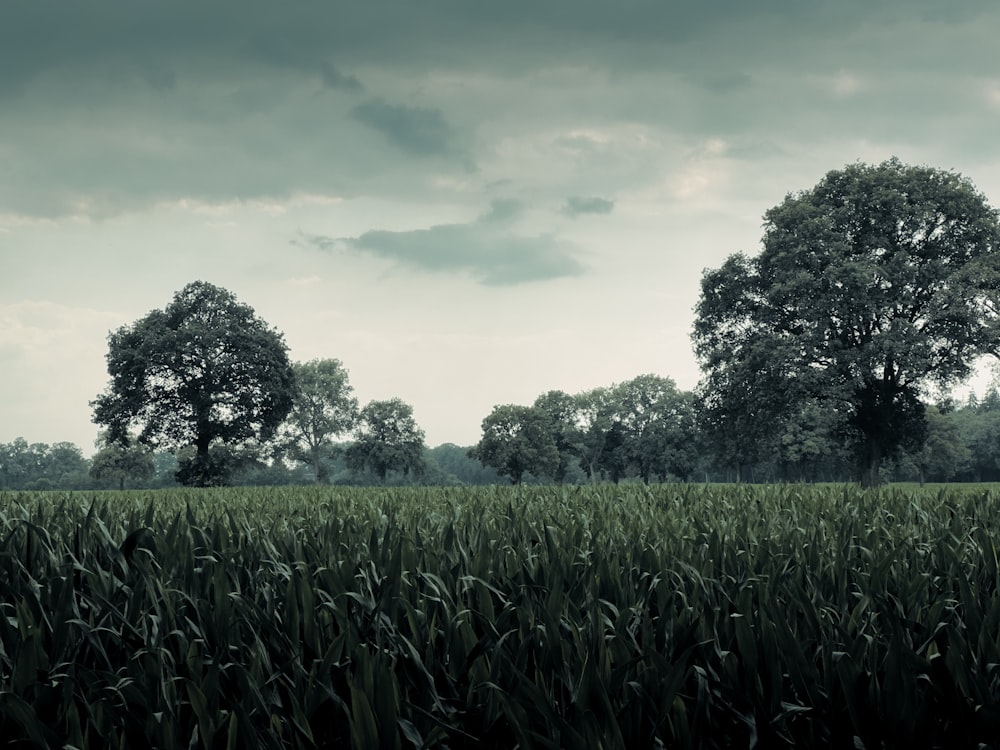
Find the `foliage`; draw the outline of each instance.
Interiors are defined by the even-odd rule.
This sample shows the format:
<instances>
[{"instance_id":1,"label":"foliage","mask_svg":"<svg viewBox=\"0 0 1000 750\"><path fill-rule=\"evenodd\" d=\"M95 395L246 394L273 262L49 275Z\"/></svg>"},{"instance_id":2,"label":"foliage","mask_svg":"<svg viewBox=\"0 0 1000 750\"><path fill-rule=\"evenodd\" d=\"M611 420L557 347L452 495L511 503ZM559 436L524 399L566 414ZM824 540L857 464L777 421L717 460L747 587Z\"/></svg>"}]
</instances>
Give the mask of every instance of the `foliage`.
<instances>
[{"instance_id":1,"label":"foliage","mask_svg":"<svg viewBox=\"0 0 1000 750\"><path fill-rule=\"evenodd\" d=\"M655 479L688 478L692 472L696 458L694 401L691 395L680 392L672 379L646 373L612 388L611 400L615 407L612 418L618 427L620 436L616 441L618 454L612 458L612 466L630 469L645 482Z\"/></svg>"},{"instance_id":2,"label":"foliage","mask_svg":"<svg viewBox=\"0 0 1000 750\"><path fill-rule=\"evenodd\" d=\"M493 468L485 466L480 462L469 456L470 448L461 447L452 443L446 443L427 450L427 463L436 465L445 476L453 478L454 482L443 482L438 484L485 485L501 483L501 478Z\"/></svg>"},{"instance_id":3,"label":"foliage","mask_svg":"<svg viewBox=\"0 0 1000 750\"><path fill-rule=\"evenodd\" d=\"M155 474L155 465L152 453L147 447L138 444L126 445L116 442L104 445L91 459L89 472L91 477L99 482L117 485L118 489L123 490L127 480L138 483L148 480Z\"/></svg>"},{"instance_id":4,"label":"foliage","mask_svg":"<svg viewBox=\"0 0 1000 750\"><path fill-rule=\"evenodd\" d=\"M0 444L0 489L63 489L87 486L88 465L79 448L72 443L60 442L51 445L43 443L28 443L24 438L17 438L12 443Z\"/></svg>"},{"instance_id":5,"label":"foliage","mask_svg":"<svg viewBox=\"0 0 1000 750\"><path fill-rule=\"evenodd\" d=\"M575 395L576 409L576 438L574 442L574 449L583 468L587 473L592 483L597 482L603 472L611 467L608 458L613 456L615 434L611 431L614 423L614 404L611 388L599 387Z\"/></svg>"},{"instance_id":6,"label":"foliage","mask_svg":"<svg viewBox=\"0 0 1000 750\"><path fill-rule=\"evenodd\" d=\"M1000 481L1000 393L994 388L989 389L982 400L978 400L973 397L967 405L947 415L956 425L961 445L968 451L969 456L967 464L958 474L959 478L966 481Z\"/></svg>"},{"instance_id":7,"label":"foliage","mask_svg":"<svg viewBox=\"0 0 1000 750\"><path fill-rule=\"evenodd\" d=\"M966 468L973 457L967 446L962 443L958 424L937 406L931 406L926 410L927 428L927 437L924 445L915 457L920 474L921 483L928 479L939 482L950 480Z\"/></svg>"},{"instance_id":8,"label":"foliage","mask_svg":"<svg viewBox=\"0 0 1000 750\"><path fill-rule=\"evenodd\" d=\"M553 429L552 419L543 409L536 407L509 405L496 406L482 422L483 435L479 443L468 454L488 466L495 468L499 474L509 477L514 484L520 484L526 472L541 477L554 477L560 470L560 456Z\"/></svg>"},{"instance_id":9,"label":"foliage","mask_svg":"<svg viewBox=\"0 0 1000 750\"><path fill-rule=\"evenodd\" d=\"M666 486L404 490L214 490L72 495L0 493L0 734L11 747L474 748L545 747L671 748L786 747L989 747L1000 733L999 577L993 541L1000 532L1000 504L987 492Z\"/></svg>"},{"instance_id":10,"label":"foliage","mask_svg":"<svg viewBox=\"0 0 1000 750\"><path fill-rule=\"evenodd\" d=\"M358 403L348 379L348 374L341 361L336 359L320 359L304 363L293 363L295 391L292 407L283 426L283 443L293 459L311 466L316 483L326 483L329 479L329 467L325 459L331 458L336 448L334 440L353 429L358 418Z\"/></svg>"},{"instance_id":11,"label":"foliage","mask_svg":"<svg viewBox=\"0 0 1000 750\"><path fill-rule=\"evenodd\" d=\"M200 281L185 286L164 310L154 310L141 319L110 334L107 367L112 380L107 390L92 403L95 423L108 427L110 440L124 443L133 427L139 430L139 440L147 445L175 448L193 444L197 455L181 470L186 482L199 485L215 484L225 480L226 467L208 454L212 442L231 443L271 437L292 406L293 375L283 337L225 289Z\"/></svg>"},{"instance_id":12,"label":"foliage","mask_svg":"<svg viewBox=\"0 0 1000 750\"><path fill-rule=\"evenodd\" d=\"M580 473L579 463L580 451L578 420L579 403L576 397L559 390L551 390L537 397L532 406L544 415L548 422L546 430L551 437L558 454L558 463L551 475L544 471L528 470L539 477L551 476L556 482L561 483L571 479Z\"/></svg>"},{"instance_id":13,"label":"foliage","mask_svg":"<svg viewBox=\"0 0 1000 750\"><path fill-rule=\"evenodd\" d=\"M964 379L981 354L999 351L1000 337L1000 224L996 213L965 177L925 167L908 167L893 159L878 166L856 164L827 174L814 189L791 195L766 214L762 253L758 257L731 256L721 268L704 273L694 333L695 348L706 374L700 392L710 431L716 440L728 431L740 445L762 447L762 435L804 399L822 399L844 418L841 432L855 445L865 485L876 484L882 457L904 449L918 449L923 442L924 411L918 395L927 384L945 385ZM734 461L754 459L731 444L723 447Z\"/></svg>"},{"instance_id":14,"label":"foliage","mask_svg":"<svg viewBox=\"0 0 1000 750\"><path fill-rule=\"evenodd\" d=\"M397 398L384 401L372 401L360 411L356 441L347 448L345 457L348 467L355 472L371 471L383 484L389 471L418 475L424 471L424 433L414 420L412 407Z\"/></svg>"},{"instance_id":15,"label":"foliage","mask_svg":"<svg viewBox=\"0 0 1000 750\"><path fill-rule=\"evenodd\" d=\"M470 454L518 483L527 474L560 482L608 479L617 482L627 477L636 477L646 481L689 478L697 462L696 422L693 396L678 390L672 379L646 374L607 388L598 388L575 395L553 390L539 396L531 407L512 405L497 406L482 422L483 438Z\"/></svg>"}]
</instances>

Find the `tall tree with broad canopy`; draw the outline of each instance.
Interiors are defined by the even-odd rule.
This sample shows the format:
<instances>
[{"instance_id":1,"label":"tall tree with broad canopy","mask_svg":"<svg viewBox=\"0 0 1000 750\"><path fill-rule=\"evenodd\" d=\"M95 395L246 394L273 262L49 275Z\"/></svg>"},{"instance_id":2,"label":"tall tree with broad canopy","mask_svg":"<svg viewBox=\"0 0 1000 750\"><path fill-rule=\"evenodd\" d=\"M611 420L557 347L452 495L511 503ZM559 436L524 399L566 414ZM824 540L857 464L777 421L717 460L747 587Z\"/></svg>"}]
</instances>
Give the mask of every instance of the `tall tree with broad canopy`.
<instances>
[{"instance_id":1,"label":"tall tree with broad canopy","mask_svg":"<svg viewBox=\"0 0 1000 750\"><path fill-rule=\"evenodd\" d=\"M924 440L925 416L920 394L928 385L950 386L967 378L982 355L997 355L1000 342L1000 224L997 213L967 179L953 172L904 165L894 158L879 165L854 164L827 174L813 189L793 194L765 214L763 250L759 256L732 255L720 268L704 273L692 339L705 376L699 389L706 423L744 447L775 430L776 421L810 397L827 402L842 417L841 432L855 448L863 486L877 485L881 460L902 448L917 450ZM746 449L734 447L734 458L749 459Z\"/></svg>"},{"instance_id":2,"label":"tall tree with broad canopy","mask_svg":"<svg viewBox=\"0 0 1000 750\"><path fill-rule=\"evenodd\" d=\"M424 446L424 433L414 420L412 407L397 397L386 401L372 401L362 409L359 416L356 441L347 448L345 458L348 468L355 472L372 471L383 483L390 471L419 475L425 471Z\"/></svg>"},{"instance_id":3,"label":"tall tree with broad canopy","mask_svg":"<svg viewBox=\"0 0 1000 750\"><path fill-rule=\"evenodd\" d=\"M358 403L348 379L348 373L339 359L322 359L292 365L295 376L295 390L292 408L281 430L293 458L311 466L316 483L323 483L328 480L329 469L323 458L334 454L333 439L352 430L358 420Z\"/></svg>"},{"instance_id":4,"label":"tall tree with broad canopy","mask_svg":"<svg viewBox=\"0 0 1000 750\"><path fill-rule=\"evenodd\" d=\"M149 446L178 449L188 444L196 449L190 465L179 467L178 478L188 484L203 485L223 483L226 467L213 460L208 449L213 443L234 444L253 439L270 439L292 407L294 377L283 336L256 315L251 307L238 301L231 292L201 280L186 285L163 310L153 310L141 319L110 334L107 364L111 381L105 392L92 402L95 423L108 427L108 441L127 444L131 430L138 430L138 441Z\"/></svg>"}]
</instances>

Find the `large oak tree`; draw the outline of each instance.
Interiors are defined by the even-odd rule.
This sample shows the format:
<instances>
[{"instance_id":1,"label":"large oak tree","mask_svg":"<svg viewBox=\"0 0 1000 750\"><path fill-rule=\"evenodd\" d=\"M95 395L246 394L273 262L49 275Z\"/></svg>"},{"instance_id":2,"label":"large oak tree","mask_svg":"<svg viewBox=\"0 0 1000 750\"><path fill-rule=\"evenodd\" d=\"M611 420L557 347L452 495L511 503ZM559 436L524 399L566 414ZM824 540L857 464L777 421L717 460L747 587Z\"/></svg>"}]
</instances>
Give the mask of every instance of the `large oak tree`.
<instances>
[{"instance_id":1,"label":"large oak tree","mask_svg":"<svg viewBox=\"0 0 1000 750\"><path fill-rule=\"evenodd\" d=\"M203 485L222 482L226 467L215 465L209 451L214 442L233 444L252 439L266 439L272 436L292 406L294 377L283 336L255 314L254 309L238 301L230 291L199 280L184 287L163 310L153 310L141 319L110 334L107 364L111 381L105 392L92 402L95 423L108 427L108 441L126 443L132 430L137 430L140 443L177 449L190 444L197 450L192 465L182 467L178 474L186 483Z\"/></svg>"},{"instance_id":2,"label":"large oak tree","mask_svg":"<svg viewBox=\"0 0 1000 750\"><path fill-rule=\"evenodd\" d=\"M876 166L857 163L827 174L813 189L790 195L765 215L763 250L757 257L734 254L720 268L705 272L694 331L695 348L705 375L699 389L705 424L718 438L728 440L732 461L751 461L756 447L775 432L777 421L807 399L819 399L841 418L840 433L857 450L862 484L876 484L881 460L901 448L917 448L923 441L925 420L921 394L930 385L948 386L968 377L981 355L998 353L1000 339L1000 224L995 210L967 179L953 172L905 165L894 159Z\"/></svg>"}]
</instances>

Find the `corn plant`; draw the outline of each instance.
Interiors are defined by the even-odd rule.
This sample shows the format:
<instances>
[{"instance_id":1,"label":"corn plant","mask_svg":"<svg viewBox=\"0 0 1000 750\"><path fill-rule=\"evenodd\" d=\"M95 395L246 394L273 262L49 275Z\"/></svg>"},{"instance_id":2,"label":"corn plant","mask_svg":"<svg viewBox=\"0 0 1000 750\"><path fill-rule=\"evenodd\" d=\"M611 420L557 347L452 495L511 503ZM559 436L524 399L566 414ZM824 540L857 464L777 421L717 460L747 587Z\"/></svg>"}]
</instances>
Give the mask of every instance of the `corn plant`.
<instances>
[{"instance_id":1,"label":"corn plant","mask_svg":"<svg viewBox=\"0 0 1000 750\"><path fill-rule=\"evenodd\" d=\"M0 741L12 747L445 748L1000 747L1000 610L997 545L1000 509L986 488L931 491L888 489L623 485L563 488L331 489L318 488L91 493L0 493Z\"/></svg>"}]
</instances>

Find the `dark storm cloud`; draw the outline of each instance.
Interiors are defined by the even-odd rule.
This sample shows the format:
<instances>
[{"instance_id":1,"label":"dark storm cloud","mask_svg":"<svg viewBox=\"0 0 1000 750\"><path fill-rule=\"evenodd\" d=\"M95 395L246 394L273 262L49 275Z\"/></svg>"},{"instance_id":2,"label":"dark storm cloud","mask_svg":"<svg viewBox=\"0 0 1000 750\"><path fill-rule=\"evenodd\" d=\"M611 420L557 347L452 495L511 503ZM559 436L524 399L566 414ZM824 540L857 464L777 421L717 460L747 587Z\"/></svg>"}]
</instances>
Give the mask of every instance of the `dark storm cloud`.
<instances>
[{"instance_id":1,"label":"dark storm cloud","mask_svg":"<svg viewBox=\"0 0 1000 750\"><path fill-rule=\"evenodd\" d=\"M598 197L589 197L573 196L568 198L562 209L563 214L573 217L585 214L609 214L613 211L614 205L614 201Z\"/></svg>"},{"instance_id":2,"label":"dark storm cloud","mask_svg":"<svg viewBox=\"0 0 1000 750\"><path fill-rule=\"evenodd\" d=\"M322 78L323 82L328 88L335 89L339 89L351 92L359 92L364 90L364 87L358 79L352 75L344 74L331 63L327 62L322 65Z\"/></svg>"},{"instance_id":3,"label":"dark storm cloud","mask_svg":"<svg viewBox=\"0 0 1000 750\"><path fill-rule=\"evenodd\" d=\"M921 19L931 23L965 22L993 9L994 0L970 0L944 5L938 0L903 0L874 4L866 0L807 2L800 0L719 0L713 3L667 2L660 0L567 0L539 3L534 0L512 0L506 3L469 3L465 0L429 0L421 3L403 2L334 3L308 0L290 6L265 0L176 0L166 3L102 0L68 3L52 0L12 1L0 8L0 60L8 83L43 69L117 61L129 63L140 53L165 60L220 59L320 69L331 56L354 63L391 65L403 59L432 66L476 65L531 68L541 59L575 62L598 59L601 66L629 59L629 66L657 59L672 46L688 47L725 29L742 31L749 48L767 50L775 39L794 33L804 36L829 36L890 19ZM519 42L511 48L512 34Z\"/></svg>"},{"instance_id":4,"label":"dark storm cloud","mask_svg":"<svg viewBox=\"0 0 1000 750\"><path fill-rule=\"evenodd\" d=\"M443 113L434 109L390 104L379 99L362 103L352 111L352 115L361 122L379 132L396 145L404 150L417 155L442 154L449 152L454 134Z\"/></svg>"},{"instance_id":5,"label":"dark storm cloud","mask_svg":"<svg viewBox=\"0 0 1000 750\"><path fill-rule=\"evenodd\" d=\"M507 161L481 176L486 183L508 176L515 191L531 180L544 183L550 203L575 192L642 188L666 169L636 146L635 165L623 161L621 143L581 139L576 130L628 122L646 130L649 143L689 144L714 137L727 140L727 158L737 157L741 144L767 144L791 154L831 137L878 143L933 138L951 153L993 153L995 108L980 90L995 69L996 0L970 0L945 6L937 0L808 2L800 0L720 0L714 4L657 0L568 0L473 3L462 0L339 3L302 0L291 5L262 0L175 0L171 2L16 0L0 3L0 213L104 216L176 200L236 201L314 193L405 198L481 169L503 148L537 133L552 136L507 173ZM576 145L560 164L550 144ZM857 78L857 88L831 80L840 71ZM574 170L565 185L555 183L563 165Z\"/></svg>"},{"instance_id":6,"label":"dark storm cloud","mask_svg":"<svg viewBox=\"0 0 1000 750\"><path fill-rule=\"evenodd\" d=\"M339 238L302 234L291 242L301 246L312 246L325 251L343 249L391 261L399 265L434 273L465 274L482 284L492 286L508 286L580 275L586 269L576 257L575 247L552 236L524 236L511 231L508 222L522 210L517 201L499 200L493 203L489 211L471 223L438 225L425 229L405 231L371 230L357 237Z\"/></svg>"}]
</instances>

